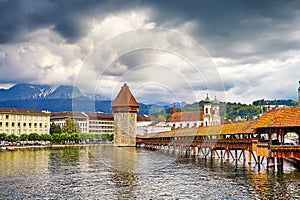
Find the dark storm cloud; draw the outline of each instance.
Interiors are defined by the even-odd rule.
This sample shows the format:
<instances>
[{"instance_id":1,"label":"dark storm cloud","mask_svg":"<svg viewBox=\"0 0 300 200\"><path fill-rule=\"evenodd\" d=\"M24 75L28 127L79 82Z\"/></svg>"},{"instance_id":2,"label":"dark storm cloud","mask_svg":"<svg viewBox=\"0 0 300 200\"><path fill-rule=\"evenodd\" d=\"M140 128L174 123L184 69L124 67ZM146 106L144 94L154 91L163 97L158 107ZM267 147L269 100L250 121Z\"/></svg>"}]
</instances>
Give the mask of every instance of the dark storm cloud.
<instances>
[{"instance_id":1,"label":"dark storm cloud","mask_svg":"<svg viewBox=\"0 0 300 200\"><path fill-rule=\"evenodd\" d=\"M106 1L90 0L84 1L80 0L66 1L62 0L42 1L41 2L25 0L0 1L0 43L15 42L25 32L43 26L50 26L69 42L74 42L83 36L88 32L89 28L86 22L79 20L82 17L89 15L96 15L101 18L107 15L136 8L152 8L152 12L151 19L158 25L162 25L171 28L187 21L195 21L200 27L194 29L192 35L200 40L199 36L203 36L210 40L215 41L214 45L210 47L212 51L216 51L221 47L225 48L230 48L228 43L233 40L241 40L245 39L252 40L256 38L250 35L254 35L267 28L264 24L255 23L251 24L242 22L254 17L271 19L271 25L273 26L286 20L292 19L295 15L294 11L299 9L300 5L300 1L239 1L235 0L217 1L206 0L198 1L189 0L185 1L177 0L171 2L169 1Z\"/></svg>"},{"instance_id":2,"label":"dark storm cloud","mask_svg":"<svg viewBox=\"0 0 300 200\"><path fill-rule=\"evenodd\" d=\"M27 0L11 0L7 1L0 1L0 43L8 43L20 41L20 38L24 32L30 31L40 27L50 26L69 42L74 42L83 36L89 31L86 22L80 22L81 17L96 15L101 18L107 15L122 11L121 8L125 10L133 7L139 5L138 1L118 1L112 0L108 1L90 0L73 0L71 1L65 0L33 1Z\"/></svg>"},{"instance_id":3,"label":"dark storm cloud","mask_svg":"<svg viewBox=\"0 0 300 200\"><path fill-rule=\"evenodd\" d=\"M236 0L216 1L207 0L201 1L191 1L193 0L183 1L178 0L171 3L167 1L146 1L149 6L155 7L152 17L157 24L160 25L172 27L187 21L196 21L198 25L189 33L200 42L211 52L216 56L225 56L233 58L245 57L254 54L260 54L266 51L276 53L289 48L299 48L300 44L290 43L285 42L286 38L290 30L297 26L298 22L293 23L293 20L299 15L300 5L300 1L287 1L283 0L277 1L270 0L262 1L240 1ZM252 44L256 43L256 49L252 52L244 52L233 45L240 42L248 43ZM268 39L269 35L281 38L276 41L272 41L271 49L269 44L259 43L259 39ZM287 24L285 28L280 27L283 24ZM262 35L267 31L268 35ZM283 37L279 36L284 33Z\"/></svg>"}]
</instances>

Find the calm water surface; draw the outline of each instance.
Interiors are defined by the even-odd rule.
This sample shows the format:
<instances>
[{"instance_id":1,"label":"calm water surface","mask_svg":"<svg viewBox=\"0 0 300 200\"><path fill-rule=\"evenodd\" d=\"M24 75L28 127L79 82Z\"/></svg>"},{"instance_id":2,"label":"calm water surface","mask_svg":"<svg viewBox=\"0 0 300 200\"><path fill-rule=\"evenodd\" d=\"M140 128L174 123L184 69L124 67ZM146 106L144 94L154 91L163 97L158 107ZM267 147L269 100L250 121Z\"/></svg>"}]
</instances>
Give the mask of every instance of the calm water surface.
<instances>
[{"instance_id":1,"label":"calm water surface","mask_svg":"<svg viewBox=\"0 0 300 200\"><path fill-rule=\"evenodd\" d=\"M286 164L283 172L271 171L267 172L264 165L258 170L256 165L249 166L238 163L222 162L218 160L214 160L190 157L186 158L178 155L171 155L161 152L130 148L115 148L111 146L95 146L91 147L30 150L4 151L0 152L0 199L208 199L300 199L300 171Z\"/></svg>"}]
</instances>

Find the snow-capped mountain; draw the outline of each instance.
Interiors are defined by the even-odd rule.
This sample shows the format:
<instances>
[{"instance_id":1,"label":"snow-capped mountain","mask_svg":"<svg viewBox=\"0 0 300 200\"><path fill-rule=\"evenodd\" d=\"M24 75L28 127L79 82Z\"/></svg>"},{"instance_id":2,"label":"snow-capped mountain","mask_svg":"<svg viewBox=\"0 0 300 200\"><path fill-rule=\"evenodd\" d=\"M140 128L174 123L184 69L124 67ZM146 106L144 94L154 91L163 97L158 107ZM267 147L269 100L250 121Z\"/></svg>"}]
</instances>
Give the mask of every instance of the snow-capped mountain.
<instances>
[{"instance_id":1,"label":"snow-capped mountain","mask_svg":"<svg viewBox=\"0 0 300 200\"><path fill-rule=\"evenodd\" d=\"M8 89L0 89L0 101L15 100L36 99L62 99L83 98L87 98L89 99L91 95L86 95L82 93L78 87L74 87L69 85L49 86L51 85L29 84L16 84L16 85ZM102 99L100 100L106 99L106 98L102 96L97 94L96 96L95 94L95 99Z\"/></svg>"}]
</instances>

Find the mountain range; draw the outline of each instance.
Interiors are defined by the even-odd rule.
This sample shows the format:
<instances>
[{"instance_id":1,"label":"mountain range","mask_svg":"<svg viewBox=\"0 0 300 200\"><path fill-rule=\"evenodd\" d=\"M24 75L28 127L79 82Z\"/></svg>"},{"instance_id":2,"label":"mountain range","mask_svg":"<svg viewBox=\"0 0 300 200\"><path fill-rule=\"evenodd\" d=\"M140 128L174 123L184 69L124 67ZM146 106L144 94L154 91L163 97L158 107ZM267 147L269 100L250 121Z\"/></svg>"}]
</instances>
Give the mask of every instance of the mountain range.
<instances>
[{"instance_id":1,"label":"mountain range","mask_svg":"<svg viewBox=\"0 0 300 200\"><path fill-rule=\"evenodd\" d=\"M56 86L36 84L31 84L23 83L21 84L17 84L8 89L0 89L0 107L8 107L25 108L29 108L37 110L47 110L52 112L69 111L98 111L108 113L112 113L111 106L111 100L104 96L100 94L86 94L82 93L78 87L67 85L60 85ZM139 114L149 114L150 109L154 105L147 105L140 103Z\"/></svg>"},{"instance_id":2,"label":"mountain range","mask_svg":"<svg viewBox=\"0 0 300 200\"><path fill-rule=\"evenodd\" d=\"M0 89L0 101L17 100L40 99L61 99L84 98L93 98L97 100L108 100L107 98L101 95L97 94L93 95L94 94L83 94L78 87L74 87L69 85L64 85L52 86L48 85L32 84L28 84L25 83L21 84L17 84L8 89Z\"/></svg>"}]
</instances>

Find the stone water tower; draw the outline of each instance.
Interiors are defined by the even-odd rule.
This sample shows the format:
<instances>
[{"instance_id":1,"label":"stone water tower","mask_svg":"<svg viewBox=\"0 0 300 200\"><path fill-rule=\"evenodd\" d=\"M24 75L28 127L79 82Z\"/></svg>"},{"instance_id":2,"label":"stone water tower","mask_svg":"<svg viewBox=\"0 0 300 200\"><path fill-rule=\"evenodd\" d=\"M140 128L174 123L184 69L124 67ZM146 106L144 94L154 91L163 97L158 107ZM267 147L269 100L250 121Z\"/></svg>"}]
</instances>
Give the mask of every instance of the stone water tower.
<instances>
[{"instance_id":1,"label":"stone water tower","mask_svg":"<svg viewBox=\"0 0 300 200\"><path fill-rule=\"evenodd\" d=\"M115 99L112 104L112 110L114 114L114 131L115 129L114 138L114 146L118 146L129 147L136 146L136 141L137 125L136 127L137 119L137 114L139 107L137 102L132 94L129 89L125 82L124 86L123 86Z\"/></svg>"}]
</instances>

